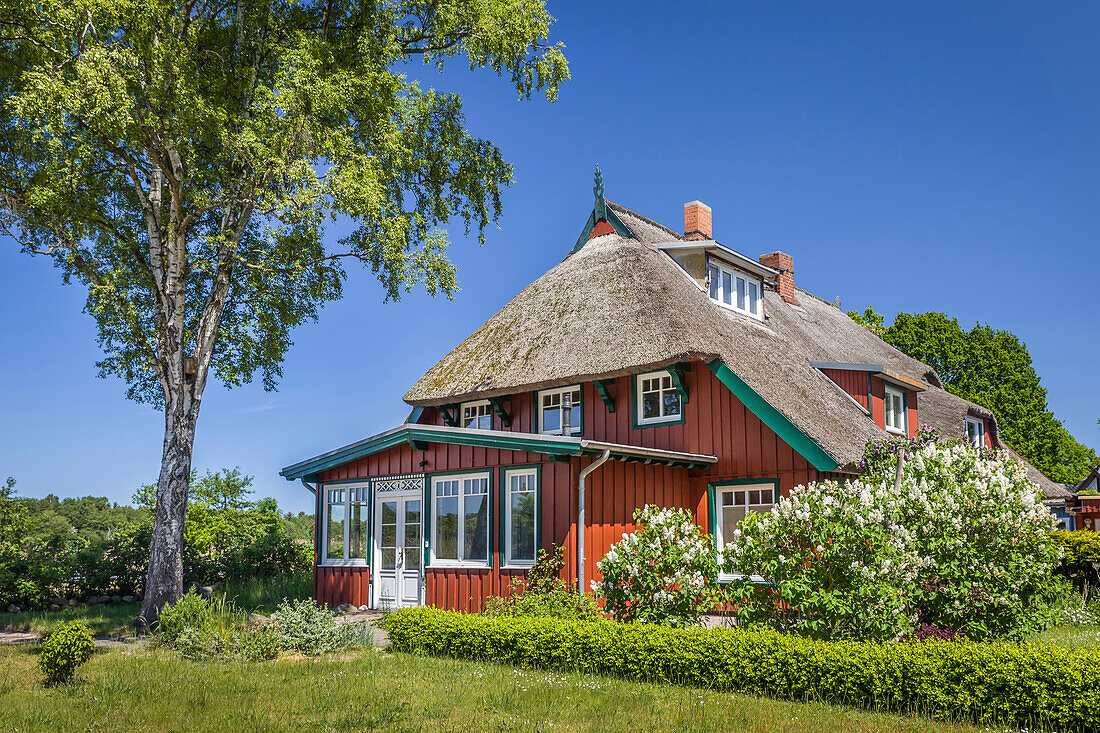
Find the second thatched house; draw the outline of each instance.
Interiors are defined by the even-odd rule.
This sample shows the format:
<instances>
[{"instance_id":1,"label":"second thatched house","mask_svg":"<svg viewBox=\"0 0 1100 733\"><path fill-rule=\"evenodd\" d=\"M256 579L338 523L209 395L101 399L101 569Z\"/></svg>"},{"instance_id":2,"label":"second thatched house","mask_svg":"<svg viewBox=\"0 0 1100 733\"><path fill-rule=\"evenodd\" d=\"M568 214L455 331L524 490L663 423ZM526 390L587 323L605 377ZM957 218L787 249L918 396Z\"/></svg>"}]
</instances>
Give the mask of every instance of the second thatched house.
<instances>
[{"instance_id":1,"label":"second thatched house","mask_svg":"<svg viewBox=\"0 0 1100 733\"><path fill-rule=\"evenodd\" d=\"M564 544L567 575L585 587L598 573L595 563L624 532L631 531L634 510L648 503L689 509L720 543L747 513L765 511L796 485L829 477L853 475L868 440L915 433L919 423L989 446L1001 446L995 415L944 390L934 370L894 349L831 305L796 286L792 256L781 252L750 258L712 240L710 209L697 201L685 205L684 232L675 231L604 199L598 184L594 208L572 251L424 374L404 397L414 410L404 425L285 468L281 474L315 491L318 522L315 597L324 603L381 606L428 605L474 611L532 565L539 548ZM1063 501L1068 492L1032 468L1031 475L1053 501Z\"/></svg>"}]
</instances>

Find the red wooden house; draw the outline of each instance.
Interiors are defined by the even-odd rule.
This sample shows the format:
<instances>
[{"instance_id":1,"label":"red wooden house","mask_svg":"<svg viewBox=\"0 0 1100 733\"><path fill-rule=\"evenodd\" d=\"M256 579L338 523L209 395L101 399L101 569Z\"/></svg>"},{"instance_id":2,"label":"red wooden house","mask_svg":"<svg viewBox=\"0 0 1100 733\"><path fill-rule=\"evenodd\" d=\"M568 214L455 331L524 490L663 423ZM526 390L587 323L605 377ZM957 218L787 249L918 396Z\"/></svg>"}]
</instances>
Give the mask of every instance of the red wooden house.
<instances>
[{"instance_id":1,"label":"red wooden house","mask_svg":"<svg viewBox=\"0 0 1100 733\"><path fill-rule=\"evenodd\" d=\"M987 410L944 391L934 370L892 348L832 305L795 286L793 259L780 251L752 259L711 239L711 209L696 201L686 205L683 234L603 199L601 189L587 224L564 260L530 285L420 378L404 397L414 409L405 425L285 468L281 473L315 491L318 522L315 596L319 601L379 607L422 604L468 611L481 610L486 597L506 593L512 578L523 575L542 546L564 545L567 575L584 587L599 574L595 564L632 524L633 511L647 503L688 509L720 542L747 512L766 511L794 486L827 477L853 475L868 440L895 434L914 434L919 422L992 446L1000 446L996 418ZM1030 468L1050 498L1060 500L1065 490Z\"/></svg>"}]
</instances>

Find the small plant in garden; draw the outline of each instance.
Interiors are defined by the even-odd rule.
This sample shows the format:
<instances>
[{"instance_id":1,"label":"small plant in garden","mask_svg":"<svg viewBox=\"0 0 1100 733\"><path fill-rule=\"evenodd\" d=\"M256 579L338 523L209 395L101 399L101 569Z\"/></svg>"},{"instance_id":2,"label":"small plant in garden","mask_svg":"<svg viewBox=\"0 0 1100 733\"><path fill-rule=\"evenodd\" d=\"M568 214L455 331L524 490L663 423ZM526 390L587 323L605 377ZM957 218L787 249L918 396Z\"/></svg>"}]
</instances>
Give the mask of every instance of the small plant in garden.
<instances>
[{"instance_id":1,"label":"small plant in garden","mask_svg":"<svg viewBox=\"0 0 1100 733\"><path fill-rule=\"evenodd\" d=\"M278 636L280 648L309 655L334 652L360 645L363 636L357 624L338 625L332 611L317 605L313 600L302 599L291 601L283 601L271 618Z\"/></svg>"},{"instance_id":2,"label":"small plant in garden","mask_svg":"<svg viewBox=\"0 0 1100 733\"><path fill-rule=\"evenodd\" d=\"M1054 522L1037 487L1028 481L1025 468L1007 453L976 449L964 443L938 444L924 436L908 443L899 488L894 489L898 451L870 451L869 472L862 480L842 483L827 481L796 488L768 514L749 515L725 548L726 570L763 575L776 583L769 586L740 581L730 585L730 597L743 621L791 630L812 636L884 639L904 637L922 628L925 635L963 634L975 640L995 636L1021 636L1044 623L1055 585L1051 574L1059 553L1049 536ZM890 454L890 460L873 457Z\"/></svg>"},{"instance_id":3,"label":"small plant in garden","mask_svg":"<svg viewBox=\"0 0 1100 733\"><path fill-rule=\"evenodd\" d=\"M70 682L78 666L88 661L94 652L94 640L88 627L83 622L70 622L59 626L43 640L38 659L38 666L45 676L47 684L58 684Z\"/></svg>"},{"instance_id":4,"label":"small plant in garden","mask_svg":"<svg viewBox=\"0 0 1100 733\"><path fill-rule=\"evenodd\" d=\"M604 580L591 582L597 597L605 599L605 610L620 621L636 621L680 626L698 624L704 614L712 610L718 601L716 553L713 539L698 528L689 511L647 505L633 514L640 527L636 532L624 535L597 564Z\"/></svg>"},{"instance_id":5,"label":"small plant in garden","mask_svg":"<svg viewBox=\"0 0 1100 733\"><path fill-rule=\"evenodd\" d=\"M540 549L535 563L523 579L512 578L509 595L502 597L489 597L484 614L492 616L550 616L577 619L600 617L598 606L590 597L580 595L564 580L558 576L565 566L562 545L553 545L550 551Z\"/></svg>"},{"instance_id":6,"label":"small plant in garden","mask_svg":"<svg viewBox=\"0 0 1100 733\"><path fill-rule=\"evenodd\" d=\"M181 599L174 604L162 610L158 618L156 630L158 638L164 643L173 644L185 630L189 629L194 632L206 632L212 630L214 619L214 612L208 600L201 597L191 588Z\"/></svg>"}]
</instances>

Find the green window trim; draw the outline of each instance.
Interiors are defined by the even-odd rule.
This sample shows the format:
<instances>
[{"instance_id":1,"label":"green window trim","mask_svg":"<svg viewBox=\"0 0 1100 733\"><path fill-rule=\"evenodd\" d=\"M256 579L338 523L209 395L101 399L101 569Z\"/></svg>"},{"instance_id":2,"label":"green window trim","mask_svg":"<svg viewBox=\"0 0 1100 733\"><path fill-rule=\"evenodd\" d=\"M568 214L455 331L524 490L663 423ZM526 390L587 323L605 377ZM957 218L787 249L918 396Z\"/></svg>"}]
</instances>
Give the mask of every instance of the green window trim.
<instances>
[{"instance_id":1,"label":"green window trim","mask_svg":"<svg viewBox=\"0 0 1100 733\"><path fill-rule=\"evenodd\" d=\"M573 414L578 415L579 419L568 435L574 437L583 435L585 412L584 408L585 394L585 386L583 382L575 384L532 391L533 417L532 433L542 435L561 435L561 433L543 433L542 428L542 410L541 397L543 393L569 390L574 389L580 391L580 402L573 407L571 418Z\"/></svg>"},{"instance_id":2,"label":"green window trim","mask_svg":"<svg viewBox=\"0 0 1100 733\"><path fill-rule=\"evenodd\" d=\"M677 419L663 420L643 423L639 423L638 408L638 384L639 378L645 375L664 372L669 374L675 386L677 380L671 375L676 369L675 365L640 373L630 375L631 395L631 427L635 430L684 424L685 420L687 402L682 392L681 399L680 413ZM680 392L679 387L676 392Z\"/></svg>"},{"instance_id":3,"label":"green window trim","mask_svg":"<svg viewBox=\"0 0 1100 733\"><path fill-rule=\"evenodd\" d=\"M490 570L496 567L494 560L496 550L491 524L495 515L494 488L494 478L496 473L491 466L477 469L463 469L444 471L425 474L425 503L422 533L424 537L425 551L425 558L423 569L425 576L428 571L438 571L458 569L473 570ZM460 560L452 564L432 566L431 561L431 544L434 538L433 493L433 480L438 477L467 475L482 474L487 475L487 517L490 525L487 531L487 564Z\"/></svg>"},{"instance_id":4,"label":"green window trim","mask_svg":"<svg viewBox=\"0 0 1100 733\"><path fill-rule=\"evenodd\" d=\"M708 520L709 532L714 539L717 547L717 505L716 501L717 493L722 489L733 487L771 484L773 488L773 505L778 503L780 498L779 489L780 482L778 477L763 477L761 478L748 478L723 480L708 483ZM721 568L719 574L715 580L720 583L728 583L733 581L727 579L723 580ZM770 585L774 584L766 580L756 582Z\"/></svg>"},{"instance_id":5,"label":"green window trim","mask_svg":"<svg viewBox=\"0 0 1100 733\"><path fill-rule=\"evenodd\" d=\"M719 358L706 364L718 378L746 407L774 432L819 471L834 471L839 465L837 461L784 415L761 396L746 383Z\"/></svg>"},{"instance_id":6,"label":"green window trim","mask_svg":"<svg viewBox=\"0 0 1100 733\"><path fill-rule=\"evenodd\" d=\"M534 534L535 538L535 557L537 562L538 552L542 547L542 463L537 463L503 466L499 467L499 499L498 534L500 558L499 563L500 568L523 570L529 569L533 565L508 565L507 558L505 517L507 513L507 476L509 472L524 470L534 470L536 475L536 505Z\"/></svg>"}]
</instances>

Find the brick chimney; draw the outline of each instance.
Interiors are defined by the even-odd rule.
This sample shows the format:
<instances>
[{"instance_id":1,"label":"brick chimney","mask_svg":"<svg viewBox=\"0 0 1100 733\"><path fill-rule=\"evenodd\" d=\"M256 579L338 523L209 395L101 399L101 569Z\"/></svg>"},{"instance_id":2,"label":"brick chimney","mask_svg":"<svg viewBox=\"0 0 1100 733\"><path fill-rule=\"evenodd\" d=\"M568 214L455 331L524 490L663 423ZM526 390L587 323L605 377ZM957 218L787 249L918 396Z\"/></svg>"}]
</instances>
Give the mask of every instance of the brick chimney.
<instances>
[{"instance_id":1,"label":"brick chimney","mask_svg":"<svg viewBox=\"0 0 1100 733\"><path fill-rule=\"evenodd\" d=\"M778 251L760 256L759 260L760 264L779 270L778 283L778 292L785 301L794 305L799 305L794 285L793 270L793 257L781 251Z\"/></svg>"},{"instance_id":2,"label":"brick chimney","mask_svg":"<svg viewBox=\"0 0 1100 733\"><path fill-rule=\"evenodd\" d=\"M694 201L684 204L684 235L687 240L712 240L712 215L710 207L699 201Z\"/></svg>"}]
</instances>

